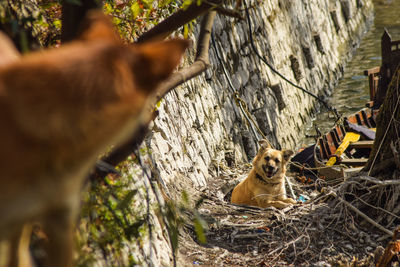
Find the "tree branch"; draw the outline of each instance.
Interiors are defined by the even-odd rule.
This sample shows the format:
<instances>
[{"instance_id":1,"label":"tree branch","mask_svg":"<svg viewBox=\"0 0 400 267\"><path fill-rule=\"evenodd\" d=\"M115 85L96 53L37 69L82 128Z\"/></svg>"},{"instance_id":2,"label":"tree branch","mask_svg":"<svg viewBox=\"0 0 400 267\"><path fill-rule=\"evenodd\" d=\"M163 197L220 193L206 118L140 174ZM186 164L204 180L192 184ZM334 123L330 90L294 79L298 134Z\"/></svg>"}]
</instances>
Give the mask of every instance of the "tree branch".
<instances>
[{"instance_id":1,"label":"tree branch","mask_svg":"<svg viewBox=\"0 0 400 267\"><path fill-rule=\"evenodd\" d=\"M208 68L209 64L209 47L212 28L216 13L215 11L210 11L202 19L197 48L197 54L194 63L190 66L175 73L167 80L161 84L157 90L157 94L156 99L157 102L163 97L170 91L177 86L197 76L203 72Z\"/></svg>"},{"instance_id":2,"label":"tree branch","mask_svg":"<svg viewBox=\"0 0 400 267\"><path fill-rule=\"evenodd\" d=\"M387 234L392 236L393 234L393 232L387 229L381 225L377 223L369 217L364 213L359 210L350 203L345 200L339 196L333 191L331 190L328 194L332 195L349 208L355 212L360 216L363 218L372 225L374 226L383 232Z\"/></svg>"}]
</instances>

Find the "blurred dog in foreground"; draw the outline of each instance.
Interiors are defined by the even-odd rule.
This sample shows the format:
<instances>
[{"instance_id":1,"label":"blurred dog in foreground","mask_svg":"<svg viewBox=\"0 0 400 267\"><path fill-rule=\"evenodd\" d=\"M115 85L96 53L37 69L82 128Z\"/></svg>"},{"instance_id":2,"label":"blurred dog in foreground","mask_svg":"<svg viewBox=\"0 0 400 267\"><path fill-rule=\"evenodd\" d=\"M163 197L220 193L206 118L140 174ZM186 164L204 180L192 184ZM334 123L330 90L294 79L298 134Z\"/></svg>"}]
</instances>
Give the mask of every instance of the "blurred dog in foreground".
<instances>
[{"instance_id":1,"label":"blurred dog in foreground","mask_svg":"<svg viewBox=\"0 0 400 267\"><path fill-rule=\"evenodd\" d=\"M283 150L283 151L272 149L266 140L260 140L260 148L256 156L253 161L253 167L246 179L242 181L232 190L231 203L254 206L258 206L263 208L272 206L278 208L283 208L296 203L296 201L286 196L285 181L286 165L290 158L294 153L290 150Z\"/></svg>"},{"instance_id":2,"label":"blurred dog in foreground","mask_svg":"<svg viewBox=\"0 0 400 267\"><path fill-rule=\"evenodd\" d=\"M127 45L122 43L108 18L100 12L91 12L87 30L82 34L81 39L62 46L61 48L37 52L20 57L10 56L9 62L0 65L0 168L0 242L11 244L8 249L10 254L6 260L1 254L0 265L13 266L25 266L30 265L28 248L30 231L28 226L34 222L39 222L48 238L46 266L72 266L73 234L80 207L80 195L85 178L100 154L113 144L118 145L134 134L140 124L147 121L152 112L149 102L159 83L167 78L177 66L188 44L185 40L174 40Z\"/></svg>"}]
</instances>

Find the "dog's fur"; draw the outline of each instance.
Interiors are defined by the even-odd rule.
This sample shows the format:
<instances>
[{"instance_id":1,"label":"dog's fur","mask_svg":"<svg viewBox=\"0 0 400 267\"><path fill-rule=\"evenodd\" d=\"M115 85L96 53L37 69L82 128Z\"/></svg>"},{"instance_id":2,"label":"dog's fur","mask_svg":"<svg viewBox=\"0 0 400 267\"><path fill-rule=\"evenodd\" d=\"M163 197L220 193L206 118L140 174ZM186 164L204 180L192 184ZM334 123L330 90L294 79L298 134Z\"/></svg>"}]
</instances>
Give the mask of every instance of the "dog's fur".
<instances>
[{"instance_id":1,"label":"dog's fur","mask_svg":"<svg viewBox=\"0 0 400 267\"><path fill-rule=\"evenodd\" d=\"M89 26L81 39L54 49L34 53L18 58L13 57L0 67L0 171L0 243L11 243L11 256L6 260L0 250L0 265L22 266L27 264L22 257L26 254L30 223L39 222L48 237L47 258L46 266L72 266L74 224L78 219L80 194L85 178L101 152L102 153L112 144L118 145L136 133L137 127L147 121L152 112L149 101L158 84L170 75L179 62L189 42L182 40L173 40L162 42L154 42L137 45L124 45L115 32L109 18L99 12L90 13ZM6 242L20 239L20 243Z\"/></svg>"},{"instance_id":2,"label":"dog's fur","mask_svg":"<svg viewBox=\"0 0 400 267\"><path fill-rule=\"evenodd\" d=\"M232 192L231 201L232 203L252 206L258 206L263 208L271 206L278 208L284 208L297 202L291 198L286 198L285 181L286 165L288 161L293 154L293 151L287 150L280 151L271 148L266 140L260 140L260 148L252 164L253 166L247 178L239 183Z\"/></svg>"},{"instance_id":3,"label":"dog's fur","mask_svg":"<svg viewBox=\"0 0 400 267\"><path fill-rule=\"evenodd\" d=\"M0 32L0 67L5 66L18 59L20 55L10 39L2 32Z\"/></svg>"}]
</instances>

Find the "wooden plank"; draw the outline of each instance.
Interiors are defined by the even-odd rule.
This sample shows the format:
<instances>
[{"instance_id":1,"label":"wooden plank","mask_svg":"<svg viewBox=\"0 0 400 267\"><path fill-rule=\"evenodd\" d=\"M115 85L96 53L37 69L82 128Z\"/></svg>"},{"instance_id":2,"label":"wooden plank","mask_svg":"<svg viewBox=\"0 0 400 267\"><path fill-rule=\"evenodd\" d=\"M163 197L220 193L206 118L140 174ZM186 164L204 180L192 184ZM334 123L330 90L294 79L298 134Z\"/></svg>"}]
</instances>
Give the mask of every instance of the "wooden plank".
<instances>
[{"instance_id":1,"label":"wooden plank","mask_svg":"<svg viewBox=\"0 0 400 267\"><path fill-rule=\"evenodd\" d=\"M320 149L320 154L322 159L328 159L330 153L328 154L323 138L320 138L318 141Z\"/></svg>"},{"instance_id":2,"label":"wooden plank","mask_svg":"<svg viewBox=\"0 0 400 267\"><path fill-rule=\"evenodd\" d=\"M343 176L346 178L348 178L357 173L361 171L363 167L357 167L355 168L348 168L343 170Z\"/></svg>"},{"instance_id":3,"label":"wooden plank","mask_svg":"<svg viewBox=\"0 0 400 267\"><path fill-rule=\"evenodd\" d=\"M380 72L380 66L376 67L374 67L370 69L364 71L364 75L367 76L371 74L376 74Z\"/></svg>"},{"instance_id":4,"label":"wooden plank","mask_svg":"<svg viewBox=\"0 0 400 267\"><path fill-rule=\"evenodd\" d=\"M365 112L364 108L362 111L361 109L361 114L365 123L368 128L372 128L372 126L369 121L369 120L368 116L369 117L372 115L367 116L369 115Z\"/></svg>"},{"instance_id":5,"label":"wooden plank","mask_svg":"<svg viewBox=\"0 0 400 267\"><path fill-rule=\"evenodd\" d=\"M349 144L350 148L356 148L354 149L363 148L372 148L374 141L375 140L361 140L363 141L359 141Z\"/></svg>"},{"instance_id":6,"label":"wooden plank","mask_svg":"<svg viewBox=\"0 0 400 267\"><path fill-rule=\"evenodd\" d=\"M375 97L375 95L379 87L379 84L381 67L376 67L368 70L364 71L364 75L368 76L369 82L370 96L370 100L373 101Z\"/></svg>"},{"instance_id":7,"label":"wooden plank","mask_svg":"<svg viewBox=\"0 0 400 267\"><path fill-rule=\"evenodd\" d=\"M367 163L368 159L366 158L363 158L359 159L342 159L340 162L340 164L344 164L350 166L363 166Z\"/></svg>"}]
</instances>

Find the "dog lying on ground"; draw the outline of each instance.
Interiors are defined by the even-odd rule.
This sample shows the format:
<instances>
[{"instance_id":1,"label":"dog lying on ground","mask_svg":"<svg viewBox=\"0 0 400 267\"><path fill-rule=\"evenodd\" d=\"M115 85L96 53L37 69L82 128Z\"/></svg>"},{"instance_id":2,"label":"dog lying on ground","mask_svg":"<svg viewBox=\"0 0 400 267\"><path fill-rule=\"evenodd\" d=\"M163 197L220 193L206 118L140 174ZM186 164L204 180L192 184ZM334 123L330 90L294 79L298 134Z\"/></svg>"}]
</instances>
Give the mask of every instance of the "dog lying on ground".
<instances>
[{"instance_id":1,"label":"dog lying on ground","mask_svg":"<svg viewBox=\"0 0 400 267\"><path fill-rule=\"evenodd\" d=\"M46 266L59 267L72 265L74 227L78 217L80 208L80 195L85 178L95 163L98 156L113 144L118 145L134 134L141 122L147 122L153 108L149 106L149 100L155 92L156 86L170 75L178 64L189 42L184 40L174 40L144 43L139 45L124 45L116 33L108 17L98 12L92 12L90 16L88 27L81 39L54 49L34 53L18 58L0 66L0 146L0 249L0 265L13 266L29 266L29 224L39 222L48 238ZM8 244L9 257L4 254L4 243Z\"/></svg>"},{"instance_id":2,"label":"dog lying on ground","mask_svg":"<svg viewBox=\"0 0 400 267\"><path fill-rule=\"evenodd\" d=\"M284 208L297 202L291 198L286 197L285 181L286 165L290 158L294 153L290 150L279 151L271 148L266 140L260 140L260 148L252 163L253 166L247 178L239 183L232 191L231 202L235 204L258 206L263 208L271 206L278 208Z\"/></svg>"}]
</instances>

